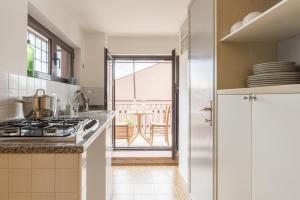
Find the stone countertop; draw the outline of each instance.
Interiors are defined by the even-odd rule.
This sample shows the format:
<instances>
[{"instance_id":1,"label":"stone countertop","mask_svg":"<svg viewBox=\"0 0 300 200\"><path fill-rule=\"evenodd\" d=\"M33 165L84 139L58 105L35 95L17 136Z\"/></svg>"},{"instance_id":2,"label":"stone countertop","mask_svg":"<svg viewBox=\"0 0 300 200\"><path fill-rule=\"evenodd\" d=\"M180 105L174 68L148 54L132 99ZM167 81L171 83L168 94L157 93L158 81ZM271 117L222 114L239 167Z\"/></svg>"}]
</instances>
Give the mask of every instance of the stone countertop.
<instances>
[{"instance_id":1,"label":"stone countertop","mask_svg":"<svg viewBox=\"0 0 300 200\"><path fill-rule=\"evenodd\" d=\"M56 143L58 142L48 143L50 142L44 143L32 142L28 141L24 142L0 142L0 153L17 153L15 154L24 153L63 153L83 153L89 146L105 129L115 116L115 112L97 111L91 111L87 112L79 113L79 117L88 117L92 119L96 119L99 120L100 124L97 130L91 132L83 137L83 140L74 143L70 142L64 142Z\"/></svg>"}]
</instances>

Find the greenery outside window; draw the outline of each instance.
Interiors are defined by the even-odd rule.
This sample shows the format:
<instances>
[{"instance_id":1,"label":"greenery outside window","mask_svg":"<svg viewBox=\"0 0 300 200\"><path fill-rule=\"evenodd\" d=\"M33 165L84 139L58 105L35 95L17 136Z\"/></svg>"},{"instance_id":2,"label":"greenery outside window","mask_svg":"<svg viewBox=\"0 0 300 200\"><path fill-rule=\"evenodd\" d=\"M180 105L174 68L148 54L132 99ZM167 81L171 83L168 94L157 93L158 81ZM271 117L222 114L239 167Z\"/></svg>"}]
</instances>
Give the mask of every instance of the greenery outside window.
<instances>
[{"instance_id":1,"label":"greenery outside window","mask_svg":"<svg viewBox=\"0 0 300 200\"><path fill-rule=\"evenodd\" d=\"M34 51L34 77L47 79L61 82L72 83L74 75L74 49L61 39L52 32L42 25L36 20L32 17L28 15L28 23L27 40L30 44Z\"/></svg>"}]
</instances>

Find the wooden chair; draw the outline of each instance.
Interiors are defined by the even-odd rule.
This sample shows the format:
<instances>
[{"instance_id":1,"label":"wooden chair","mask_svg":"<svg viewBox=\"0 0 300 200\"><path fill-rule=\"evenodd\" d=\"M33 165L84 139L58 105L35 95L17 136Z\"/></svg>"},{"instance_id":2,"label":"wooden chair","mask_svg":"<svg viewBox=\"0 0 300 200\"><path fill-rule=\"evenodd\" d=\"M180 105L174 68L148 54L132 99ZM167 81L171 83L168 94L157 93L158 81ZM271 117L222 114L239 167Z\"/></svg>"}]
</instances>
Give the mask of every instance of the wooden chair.
<instances>
[{"instance_id":1,"label":"wooden chair","mask_svg":"<svg viewBox=\"0 0 300 200\"><path fill-rule=\"evenodd\" d=\"M127 139L127 143L129 143L130 139L129 132L129 126L128 122L117 122L115 125L116 130L115 139Z\"/></svg>"},{"instance_id":2,"label":"wooden chair","mask_svg":"<svg viewBox=\"0 0 300 200\"><path fill-rule=\"evenodd\" d=\"M170 115L171 107L172 106L168 105L164 114L163 122L161 123L157 123L155 122L150 124L150 140L151 146L153 143L153 138L156 130L162 130L163 128L163 133L165 137L165 142L169 145L168 131L169 125L169 119ZM162 132L158 132L156 133L160 133Z\"/></svg>"}]
</instances>

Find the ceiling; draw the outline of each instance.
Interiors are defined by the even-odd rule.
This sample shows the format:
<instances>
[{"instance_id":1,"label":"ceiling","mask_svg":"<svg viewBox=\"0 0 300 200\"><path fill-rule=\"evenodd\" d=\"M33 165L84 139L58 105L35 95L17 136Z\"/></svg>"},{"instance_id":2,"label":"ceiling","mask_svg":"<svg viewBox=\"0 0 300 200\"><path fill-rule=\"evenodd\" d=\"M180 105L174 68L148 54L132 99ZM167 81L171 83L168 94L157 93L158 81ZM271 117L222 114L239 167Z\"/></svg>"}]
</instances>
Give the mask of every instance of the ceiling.
<instances>
[{"instance_id":1,"label":"ceiling","mask_svg":"<svg viewBox=\"0 0 300 200\"><path fill-rule=\"evenodd\" d=\"M65 11L75 19L86 32L102 32L111 35L125 36L136 35L156 35L165 36L178 34L179 26L186 14L188 4L190 0L50 0L57 6Z\"/></svg>"}]
</instances>

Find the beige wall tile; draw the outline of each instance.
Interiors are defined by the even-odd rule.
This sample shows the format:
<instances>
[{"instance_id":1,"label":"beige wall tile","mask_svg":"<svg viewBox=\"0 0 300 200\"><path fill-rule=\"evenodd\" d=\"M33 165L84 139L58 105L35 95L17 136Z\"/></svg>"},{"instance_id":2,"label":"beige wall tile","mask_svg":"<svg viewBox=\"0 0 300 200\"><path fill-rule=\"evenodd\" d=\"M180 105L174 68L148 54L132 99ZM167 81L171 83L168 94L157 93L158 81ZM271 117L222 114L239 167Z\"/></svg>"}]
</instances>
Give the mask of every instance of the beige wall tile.
<instances>
[{"instance_id":1,"label":"beige wall tile","mask_svg":"<svg viewBox=\"0 0 300 200\"><path fill-rule=\"evenodd\" d=\"M9 194L7 193L0 193L0 200L9 200Z\"/></svg>"},{"instance_id":2,"label":"beige wall tile","mask_svg":"<svg viewBox=\"0 0 300 200\"><path fill-rule=\"evenodd\" d=\"M78 200L78 194L76 193L57 193L56 196L56 200Z\"/></svg>"},{"instance_id":3,"label":"beige wall tile","mask_svg":"<svg viewBox=\"0 0 300 200\"><path fill-rule=\"evenodd\" d=\"M32 195L31 200L55 200L55 194L53 193L32 193Z\"/></svg>"},{"instance_id":4,"label":"beige wall tile","mask_svg":"<svg viewBox=\"0 0 300 200\"><path fill-rule=\"evenodd\" d=\"M55 191L58 192L66 192L66 193L70 192L70 193L74 192L78 192L79 185L78 182L79 178L79 174L78 170L74 169L58 169L56 170L56 174Z\"/></svg>"},{"instance_id":5,"label":"beige wall tile","mask_svg":"<svg viewBox=\"0 0 300 200\"><path fill-rule=\"evenodd\" d=\"M32 157L32 168L43 169L54 169L55 167L55 154L33 154Z\"/></svg>"},{"instance_id":6,"label":"beige wall tile","mask_svg":"<svg viewBox=\"0 0 300 200\"><path fill-rule=\"evenodd\" d=\"M29 193L10 193L9 196L9 200L31 200L31 194Z\"/></svg>"},{"instance_id":7,"label":"beige wall tile","mask_svg":"<svg viewBox=\"0 0 300 200\"><path fill-rule=\"evenodd\" d=\"M56 168L61 169L77 169L79 164L79 155L77 154L56 154Z\"/></svg>"},{"instance_id":8,"label":"beige wall tile","mask_svg":"<svg viewBox=\"0 0 300 200\"><path fill-rule=\"evenodd\" d=\"M54 192L55 184L55 170L53 169L33 169L32 172L32 192Z\"/></svg>"},{"instance_id":9,"label":"beige wall tile","mask_svg":"<svg viewBox=\"0 0 300 200\"><path fill-rule=\"evenodd\" d=\"M31 168L31 155L29 154L9 154L9 168L14 169L24 169Z\"/></svg>"},{"instance_id":10,"label":"beige wall tile","mask_svg":"<svg viewBox=\"0 0 300 200\"><path fill-rule=\"evenodd\" d=\"M31 169L10 169L9 172L9 191L12 192L22 192L24 193L31 192Z\"/></svg>"},{"instance_id":11,"label":"beige wall tile","mask_svg":"<svg viewBox=\"0 0 300 200\"><path fill-rule=\"evenodd\" d=\"M8 186L9 180L9 176L8 169L0 169L0 193L5 193L9 191Z\"/></svg>"},{"instance_id":12,"label":"beige wall tile","mask_svg":"<svg viewBox=\"0 0 300 200\"><path fill-rule=\"evenodd\" d=\"M6 168L7 169L9 165L8 164L8 154L0 154L0 169L2 169Z\"/></svg>"}]
</instances>

